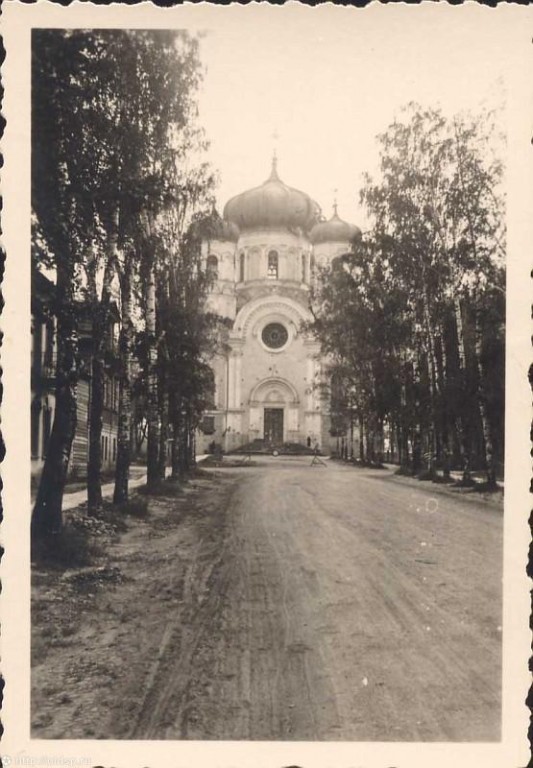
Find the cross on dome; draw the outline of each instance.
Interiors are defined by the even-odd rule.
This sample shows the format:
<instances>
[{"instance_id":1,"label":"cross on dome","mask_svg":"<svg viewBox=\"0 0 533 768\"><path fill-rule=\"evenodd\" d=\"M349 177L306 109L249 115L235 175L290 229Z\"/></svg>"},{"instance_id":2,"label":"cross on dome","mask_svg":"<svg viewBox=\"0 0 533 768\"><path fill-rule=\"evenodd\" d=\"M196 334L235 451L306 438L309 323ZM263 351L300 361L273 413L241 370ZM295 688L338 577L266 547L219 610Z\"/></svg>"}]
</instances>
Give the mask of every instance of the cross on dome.
<instances>
[{"instance_id":1,"label":"cross on dome","mask_svg":"<svg viewBox=\"0 0 533 768\"><path fill-rule=\"evenodd\" d=\"M272 160L272 164L271 173L269 179L269 181L279 181L279 177L277 171L277 164L278 160L277 155L275 149L273 155Z\"/></svg>"},{"instance_id":2,"label":"cross on dome","mask_svg":"<svg viewBox=\"0 0 533 768\"><path fill-rule=\"evenodd\" d=\"M279 180L277 169L278 156L277 151L277 142L279 138L279 135L276 129L272 135L273 142L273 146L272 167L270 178L269 180Z\"/></svg>"}]
</instances>

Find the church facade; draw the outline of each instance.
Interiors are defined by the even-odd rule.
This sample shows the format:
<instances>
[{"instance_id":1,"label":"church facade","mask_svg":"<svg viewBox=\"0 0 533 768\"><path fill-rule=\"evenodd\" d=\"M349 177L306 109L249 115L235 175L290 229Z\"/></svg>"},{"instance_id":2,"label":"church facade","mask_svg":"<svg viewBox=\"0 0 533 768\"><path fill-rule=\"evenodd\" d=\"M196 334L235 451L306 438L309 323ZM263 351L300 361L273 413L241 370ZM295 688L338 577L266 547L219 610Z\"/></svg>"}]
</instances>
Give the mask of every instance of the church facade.
<instances>
[{"instance_id":1,"label":"church facade","mask_svg":"<svg viewBox=\"0 0 533 768\"><path fill-rule=\"evenodd\" d=\"M206 413L198 438L197 451L204 452L213 441L228 451L251 444L255 447L279 448L286 444L318 445L327 452L332 444L328 407L321 385L325 371L318 342L304 328L312 318L309 307L311 287L321 268L327 268L336 257L350 249L352 243L360 234L358 228L341 220L336 211L329 221L321 220L319 206L305 193L287 186L279 177L275 158L267 182L229 200L209 239L203 242L203 257L206 268L213 278L206 308L227 319L228 332L220 351L211 362L215 382L214 408Z\"/></svg>"}]
</instances>

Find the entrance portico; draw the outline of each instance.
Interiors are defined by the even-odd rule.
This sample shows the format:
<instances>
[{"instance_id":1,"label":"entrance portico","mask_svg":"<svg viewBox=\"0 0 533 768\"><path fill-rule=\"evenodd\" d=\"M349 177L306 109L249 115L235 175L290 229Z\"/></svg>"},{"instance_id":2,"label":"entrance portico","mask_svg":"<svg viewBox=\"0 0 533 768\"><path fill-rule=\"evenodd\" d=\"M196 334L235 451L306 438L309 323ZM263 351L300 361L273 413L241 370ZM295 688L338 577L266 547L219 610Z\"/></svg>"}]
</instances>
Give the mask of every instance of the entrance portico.
<instances>
[{"instance_id":1,"label":"entrance portico","mask_svg":"<svg viewBox=\"0 0 533 768\"><path fill-rule=\"evenodd\" d=\"M300 409L300 402L296 388L287 380L277 377L270 377L256 385L250 394L249 407L249 440L262 439L269 443L280 444L297 440L299 435Z\"/></svg>"}]
</instances>

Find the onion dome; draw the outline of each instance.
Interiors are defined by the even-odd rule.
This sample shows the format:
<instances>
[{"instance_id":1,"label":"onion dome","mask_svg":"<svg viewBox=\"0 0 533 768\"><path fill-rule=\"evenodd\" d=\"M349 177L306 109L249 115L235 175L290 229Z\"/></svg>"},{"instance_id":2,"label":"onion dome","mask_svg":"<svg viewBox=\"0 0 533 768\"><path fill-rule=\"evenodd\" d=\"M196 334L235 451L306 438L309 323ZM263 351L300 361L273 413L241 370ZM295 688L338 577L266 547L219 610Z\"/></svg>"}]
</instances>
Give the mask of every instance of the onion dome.
<instances>
[{"instance_id":1,"label":"onion dome","mask_svg":"<svg viewBox=\"0 0 533 768\"><path fill-rule=\"evenodd\" d=\"M260 186L244 192L230 199L224 209L224 218L230 222L238 226L240 230L248 230L258 228L280 228L308 230L315 224L318 218L319 207L307 194L288 186L281 181L277 172L277 160L274 156L271 174L267 181Z\"/></svg>"},{"instance_id":2,"label":"onion dome","mask_svg":"<svg viewBox=\"0 0 533 768\"><path fill-rule=\"evenodd\" d=\"M361 238L361 230L356 226L344 221L338 216L337 209L337 205L335 202L333 215L328 221L320 222L313 227L309 235L310 241L314 244L333 242L350 243Z\"/></svg>"},{"instance_id":3,"label":"onion dome","mask_svg":"<svg viewBox=\"0 0 533 768\"><path fill-rule=\"evenodd\" d=\"M234 224L221 218L213 203L211 214L204 219L202 223L202 235L208 240L217 240L222 241L237 242L239 235L239 228Z\"/></svg>"}]
</instances>

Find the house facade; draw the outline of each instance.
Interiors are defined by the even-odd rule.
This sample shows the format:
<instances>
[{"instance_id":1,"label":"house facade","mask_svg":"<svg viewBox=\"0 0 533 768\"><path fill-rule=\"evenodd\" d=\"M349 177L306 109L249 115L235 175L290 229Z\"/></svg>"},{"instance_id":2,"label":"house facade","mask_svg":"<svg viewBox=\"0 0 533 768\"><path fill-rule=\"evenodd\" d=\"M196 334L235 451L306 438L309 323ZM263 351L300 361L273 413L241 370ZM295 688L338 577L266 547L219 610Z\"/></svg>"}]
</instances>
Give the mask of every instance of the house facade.
<instances>
[{"instance_id":1,"label":"house facade","mask_svg":"<svg viewBox=\"0 0 533 768\"><path fill-rule=\"evenodd\" d=\"M55 408L56 329L55 322L55 284L38 270L32 275L31 366L31 469L32 483L36 485L43 467L53 423ZM77 389L77 423L69 464L69 476L82 479L86 477L87 470L90 403L91 395L91 356L92 350L91 317L87 307L82 302L78 306L79 360L79 375ZM102 436L102 470L113 468L117 450L119 385L117 366L118 359L117 344L119 317L118 311L114 303L110 311L104 390L104 402Z\"/></svg>"}]
</instances>

